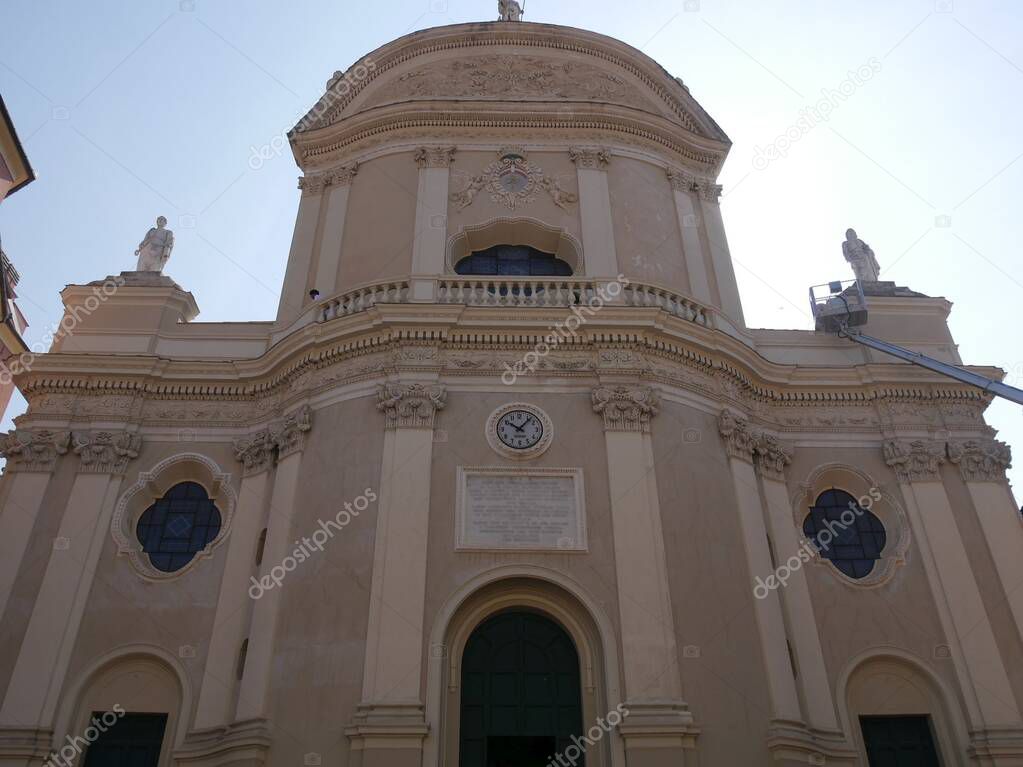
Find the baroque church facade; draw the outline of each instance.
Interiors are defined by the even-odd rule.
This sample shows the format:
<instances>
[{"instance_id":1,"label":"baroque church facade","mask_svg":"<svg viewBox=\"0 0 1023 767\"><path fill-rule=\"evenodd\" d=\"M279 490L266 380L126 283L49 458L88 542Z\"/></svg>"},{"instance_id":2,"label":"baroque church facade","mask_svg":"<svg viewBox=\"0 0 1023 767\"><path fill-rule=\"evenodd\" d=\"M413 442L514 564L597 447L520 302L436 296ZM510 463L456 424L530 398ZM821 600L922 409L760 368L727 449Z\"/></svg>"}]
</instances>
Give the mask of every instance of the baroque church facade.
<instances>
[{"instance_id":1,"label":"baroque church facade","mask_svg":"<svg viewBox=\"0 0 1023 767\"><path fill-rule=\"evenodd\" d=\"M86 764L406 767L583 764L593 767L768 765L1023 765L1023 532L1005 475L1010 453L983 419L988 394L818 332L747 328L723 227L717 180L730 140L679 81L630 45L579 29L512 21L431 28L392 41L329 80L324 95L290 135L302 192L277 318L273 322L198 323L195 298L160 271L172 241L158 226L154 267L64 289L65 333L15 377L30 406L1 444L7 467L0 483L0 765ZM876 279L861 285L870 302L869 333L961 365L946 322L951 304Z\"/></svg>"}]
</instances>

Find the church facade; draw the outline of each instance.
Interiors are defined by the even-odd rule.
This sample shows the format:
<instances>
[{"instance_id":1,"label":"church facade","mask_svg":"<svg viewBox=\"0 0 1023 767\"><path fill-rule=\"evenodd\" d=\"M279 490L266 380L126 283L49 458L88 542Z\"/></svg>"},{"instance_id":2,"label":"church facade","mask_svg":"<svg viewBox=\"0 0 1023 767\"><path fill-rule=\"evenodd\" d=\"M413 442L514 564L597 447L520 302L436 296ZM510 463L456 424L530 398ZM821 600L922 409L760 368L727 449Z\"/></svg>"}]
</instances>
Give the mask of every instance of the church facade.
<instances>
[{"instance_id":1,"label":"church facade","mask_svg":"<svg viewBox=\"0 0 1023 767\"><path fill-rule=\"evenodd\" d=\"M200 324L194 296L160 271L174 240L161 233L153 267L65 288L63 333L15 377L30 406L1 444L7 467L0 483L0 765L88 764L231 765L710 767L721 765L1023 765L1023 529L1005 475L1010 453L983 419L987 394L818 332L747 328L724 233L717 180L730 140L681 83L633 47L580 29L507 21L426 29L387 44L329 80L324 95L290 135L302 194L277 317L270 322ZM869 302L868 332L949 362L961 363L946 322L951 303L874 279L860 284ZM847 251L868 253L853 232Z\"/></svg>"}]
</instances>

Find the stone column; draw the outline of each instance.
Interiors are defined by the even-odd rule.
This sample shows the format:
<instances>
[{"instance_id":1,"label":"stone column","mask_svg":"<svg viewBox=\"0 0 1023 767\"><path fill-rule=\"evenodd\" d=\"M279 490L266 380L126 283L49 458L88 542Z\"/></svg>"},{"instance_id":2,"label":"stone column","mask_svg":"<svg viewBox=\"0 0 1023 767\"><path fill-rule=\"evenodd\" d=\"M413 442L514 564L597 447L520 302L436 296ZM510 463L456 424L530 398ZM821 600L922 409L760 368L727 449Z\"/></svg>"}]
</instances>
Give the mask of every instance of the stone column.
<instances>
[{"instance_id":1,"label":"stone column","mask_svg":"<svg viewBox=\"0 0 1023 767\"><path fill-rule=\"evenodd\" d=\"M27 736L48 748L56 707L104 542L109 533L111 516L128 462L138 455L142 439L136 434L123 431L98 431L73 434L73 450L79 457L79 468L59 527L58 539L63 545L54 549L49 560L0 714L0 727L25 729Z\"/></svg>"},{"instance_id":2,"label":"stone column","mask_svg":"<svg viewBox=\"0 0 1023 767\"><path fill-rule=\"evenodd\" d=\"M0 437L0 455L7 460L2 486L3 497L0 503L0 619L2 619L43 501L44 496L58 457L68 453L71 433L39 429L35 430L16 430Z\"/></svg>"},{"instance_id":3,"label":"stone column","mask_svg":"<svg viewBox=\"0 0 1023 767\"><path fill-rule=\"evenodd\" d=\"M412 287L411 294L413 300L432 301L435 297L436 278L445 273L445 250L447 239L447 220L450 167L456 147L418 147L414 157L420 169L418 183L415 228L412 258Z\"/></svg>"},{"instance_id":4,"label":"stone column","mask_svg":"<svg viewBox=\"0 0 1023 767\"><path fill-rule=\"evenodd\" d=\"M312 414L308 406L304 406L270 426L267 437L277 452L277 464L270 493L270 505L267 517L267 535L262 562L258 574L261 581L288 556L294 546L292 532L305 436L312 424ZM283 589L287 587L286 583L262 591L254 601L248 639L248 650L237 702L235 720L239 726L252 726L268 717L269 710L268 696L277 626Z\"/></svg>"},{"instance_id":5,"label":"stone column","mask_svg":"<svg viewBox=\"0 0 1023 767\"><path fill-rule=\"evenodd\" d=\"M697 186L701 202L704 224L710 248L711 259L720 296L722 312L739 326L744 328L745 322L733 264L730 254L720 209L719 200L722 187L711 181L700 179Z\"/></svg>"},{"instance_id":6,"label":"stone column","mask_svg":"<svg viewBox=\"0 0 1023 767\"><path fill-rule=\"evenodd\" d=\"M804 568L801 561L798 566L790 568L791 573L785 585L778 591L788 637L797 668L796 685L802 696L804 720L810 729L798 725L783 727L776 731L776 757L782 750L799 763L855 762L856 754L841 729L829 680L813 605ZM799 551L807 545L794 521L785 476L786 467L791 463L791 450L774 436L762 433L755 436L754 461L756 473L760 479L762 496L770 535L775 545L775 560L779 566L794 557L799 560ZM753 573L754 577L767 578L765 573ZM759 597L759 589L754 591L754 596Z\"/></svg>"},{"instance_id":7,"label":"stone column","mask_svg":"<svg viewBox=\"0 0 1023 767\"><path fill-rule=\"evenodd\" d=\"M577 168L579 199L584 259L585 276L600 279L615 279L619 272L612 220L610 196L606 169L612 157L607 149L593 147L573 147L568 151Z\"/></svg>"},{"instance_id":8,"label":"stone column","mask_svg":"<svg viewBox=\"0 0 1023 767\"><path fill-rule=\"evenodd\" d=\"M328 188L322 193L327 202L324 220L324 225L318 252L317 263L313 286L325 298L332 296L346 286L339 286L337 282L350 188L358 169L358 162L331 170L327 175Z\"/></svg>"},{"instance_id":9,"label":"stone column","mask_svg":"<svg viewBox=\"0 0 1023 767\"><path fill-rule=\"evenodd\" d=\"M1011 466L1011 453L1008 445L993 439L982 439L947 443L948 458L957 465L968 490L1002 584L1018 631L1023 638L1023 522L1006 479L1005 470Z\"/></svg>"},{"instance_id":10,"label":"stone column","mask_svg":"<svg viewBox=\"0 0 1023 767\"><path fill-rule=\"evenodd\" d=\"M233 721L233 694L237 685L236 673L239 651L248 631L253 599L261 594L250 579L256 568L256 553L266 511L270 471L273 465L275 446L270 428L265 428L248 437L236 440L234 444L235 457L242 463L243 476L231 534L228 540L226 560L218 598L213 630L211 634L196 711L193 729L200 730L228 725Z\"/></svg>"},{"instance_id":11,"label":"stone column","mask_svg":"<svg viewBox=\"0 0 1023 767\"><path fill-rule=\"evenodd\" d=\"M758 593L751 582L754 611L769 689L772 710L771 739L777 741L772 748L777 764L789 765L806 764L808 757L797 758L793 753L793 739L798 740L806 733L789 653L781 596L776 590L764 589L765 593ZM753 430L745 419L737 418L725 410L719 421L719 428L728 456L747 561L751 577L766 579L774 570L754 463L761 435Z\"/></svg>"},{"instance_id":12,"label":"stone column","mask_svg":"<svg viewBox=\"0 0 1023 767\"><path fill-rule=\"evenodd\" d=\"M694 205L694 196L697 191L697 180L689 173L669 167L666 174L674 191L674 197L683 248L683 254L693 298L708 306L717 305L711 290L704 250L699 234L700 219Z\"/></svg>"},{"instance_id":13,"label":"stone column","mask_svg":"<svg viewBox=\"0 0 1023 767\"><path fill-rule=\"evenodd\" d=\"M311 300L306 292L312 263L321 206L329 180L325 174L318 174L299 177L299 187L302 192L277 315L277 322L287 325L299 317Z\"/></svg>"},{"instance_id":14,"label":"stone column","mask_svg":"<svg viewBox=\"0 0 1023 767\"><path fill-rule=\"evenodd\" d=\"M362 767L414 767L421 763L423 739L427 733L421 684L424 643L424 620L433 433L436 412L445 406L446 390L436 383L389 383L380 387L377 407L385 415L385 431L364 671L363 700L346 734L350 737L353 762Z\"/></svg>"},{"instance_id":15,"label":"stone column","mask_svg":"<svg viewBox=\"0 0 1023 767\"><path fill-rule=\"evenodd\" d=\"M884 444L884 459L897 475L920 553L946 638L952 650L952 658L969 715L971 735L974 744L1021 734L1020 714L966 550L960 535L953 510L940 476L939 468L945 459L946 449L944 443L921 440L910 441L892 440ZM1016 764L995 759L991 764Z\"/></svg>"},{"instance_id":16,"label":"stone column","mask_svg":"<svg viewBox=\"0 0 1023 767\"><path fill-rule=\"evenodd\" d=\"M608 385L595 388L592 393L593 409L603 417L607 457L619 607L627 717L620 726L630 767L642 767L666 764L686 764L686 753L694 754L696 731L691 713L682 698L674 620L671 606L650 429L651 421L659 409L655 391L641 386Z\"/></svg>"}]
</instances>

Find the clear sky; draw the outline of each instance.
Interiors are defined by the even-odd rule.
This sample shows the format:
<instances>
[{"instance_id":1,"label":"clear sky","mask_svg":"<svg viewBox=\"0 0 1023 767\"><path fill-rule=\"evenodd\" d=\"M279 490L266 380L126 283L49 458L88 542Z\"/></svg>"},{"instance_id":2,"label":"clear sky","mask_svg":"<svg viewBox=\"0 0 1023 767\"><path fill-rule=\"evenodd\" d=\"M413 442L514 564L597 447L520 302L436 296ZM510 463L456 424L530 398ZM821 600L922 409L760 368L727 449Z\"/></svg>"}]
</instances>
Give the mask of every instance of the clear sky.
<instances>
[{"instance_id":1,"label":"clear sky","mask_svg":"<svg viewBox=\"0 0 1023 767\"><path fill-rule=\"evenodd\" d=\"M1023 387L1023 351L1017 314L1023 302L1023 264L1015 231L1023 189L1023 4L1010 0L742 0L587 0L526 0L526 20L572 25L608 34L640 48L682 79L735 143L722 175L724 215L749 326L808 329L807 286L850 276L839 246L849 225L874 248L884 278L954 302L950 325L966 362L1004 367L1010 383ZM251 153L283 133L318 99L330 74L401 34L438 25L495 18L497 3L489 0L294 0L284 3L261 0L1 0L0 87L39 179L0 206L2 244L22 275L20 304L31 324L27 340L37 340L61 317L60 288L135 267L134 248L158 214L166 215L177 240L167 273L195 294L204 320L270 320L275 313L298 202L297 169L288 149L253 170ZM1016 490L1023 486L1023 410L998 401L988 411L989 422L1017 449ZM765 153L790 127L797 139L777 158ZM824 98L834 106L826 119L797 122ZM872 70L869 78L843 85L861 66ZM16 394L4 426L26 405Z\"/></svg>"}]
</instances>

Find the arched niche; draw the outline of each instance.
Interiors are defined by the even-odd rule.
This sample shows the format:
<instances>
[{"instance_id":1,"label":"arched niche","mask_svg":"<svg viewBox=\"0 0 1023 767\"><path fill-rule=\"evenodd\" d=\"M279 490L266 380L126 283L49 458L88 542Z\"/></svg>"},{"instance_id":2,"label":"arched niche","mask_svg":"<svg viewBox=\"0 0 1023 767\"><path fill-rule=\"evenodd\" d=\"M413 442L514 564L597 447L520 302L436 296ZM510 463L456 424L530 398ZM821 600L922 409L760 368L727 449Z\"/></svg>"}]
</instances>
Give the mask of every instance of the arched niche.
<instances>
[{"instance_id":1,"label":"arched niche","mask_svg":"<svg viewBox=\"0 0 1023 767\"><path fill-rule=\"evenodd\" d=\"M186 676L177 659L161 648L144 645L132 645L111 652L88 666L65 696L55 724L54 748L67 744L67 737L86 737L91 723L93 712L122 711L133 714L165 714L167 718L158 763L162 767L169 767L173 764L172 754L183 742L191 709L191 696ZM84 763L84 758L79 758L76 764Z\"/></svg>"},{"instance_id":2,"label":"arched niche","mask_svg":"<svg viewBox=\"0 0 1023 767\"><path fill-rule=\"evenodd\" d=\"M966 724L953 694L925 664L911 654L896 648L878 648L866 652L853 659L840 677L837 692L843 727L866 765L866 752L860 720L864 716L928 716L941 763L945 765L959 764L968 742Z\"/></svg>"},{"instance_id":3,"label":"arched niche","mask_svg":"<svg viewBox=\"0 0 1023 767\"><path fill-rule=\"evenodd\" d=\"M162 581L180 577L208 557L225 539L230 529L237 500L230 474L221 471L219 466L212 459L197 453L182 453L164 459L150 470L139 474L137 481L122 494L114 510L111 525L111 532L120 554L126 556L139 574L147 580ZM202 486L219 511L222 524L217 535L183 567L172 572L161 571L152 565L136 535L136 526L142 514L173 487L181 482L193 482Z\"/></svg>"},{"instance_id":4,"label":"arched niche","mask_svg":"<svg viewBox=\"0 0 1023 767\"><path fill-rule=\"evenodd\" d=\"M453 275L455 265L463 258L473 253L498 245L529 246L546 253L552 253L558 259L571 265L573 277L579 277L585 274L581 243L564 229L552 227L534 219L526 218L498 218L479 225L468 226L448 239L446 251L446 272Z\"/></svg>"},{"instance_id":5,"label":"arched niche","mask_svg":"<svg viewBox=\"0 0 1023 767\"><path fill-rule=\"evenodd\" d=\"M886 542L873 571L865 577L856 579L846 576L825 557L816 554L812 560L815 565L823 567L843 584L859 588L874 588L889 582L899 566L903 565L910 542L910 528L907 514L898 498L864 472L847 464L831 463L816 467L792 495L793 521L802 537L803 522L820 495L830 489L843 490L858 501L859 505L877 516L885 527Z\"/></svg>"},{"instance_id":6,"label":"arched niche","mask_svg":"<svg viewBox=\"0 0 1023 767\"><path fill-rule=\"evenodd\" d=\"M424 748L424 767L459 763L462 660L466 645L475 630L491 617L506 612L533 611L559 625L574 643L579 659L583 727L588 730L620 703L619 668L612 624L597 606L584 597L580 589L562 576L544 568L526 566L500 568L476 577L455 594L440 612L434 625L429 652L427 719L431 726ZM625 767L624 748L617 729L613 729L586 756L588 767Z\"/></svg>"}]
</instances>

